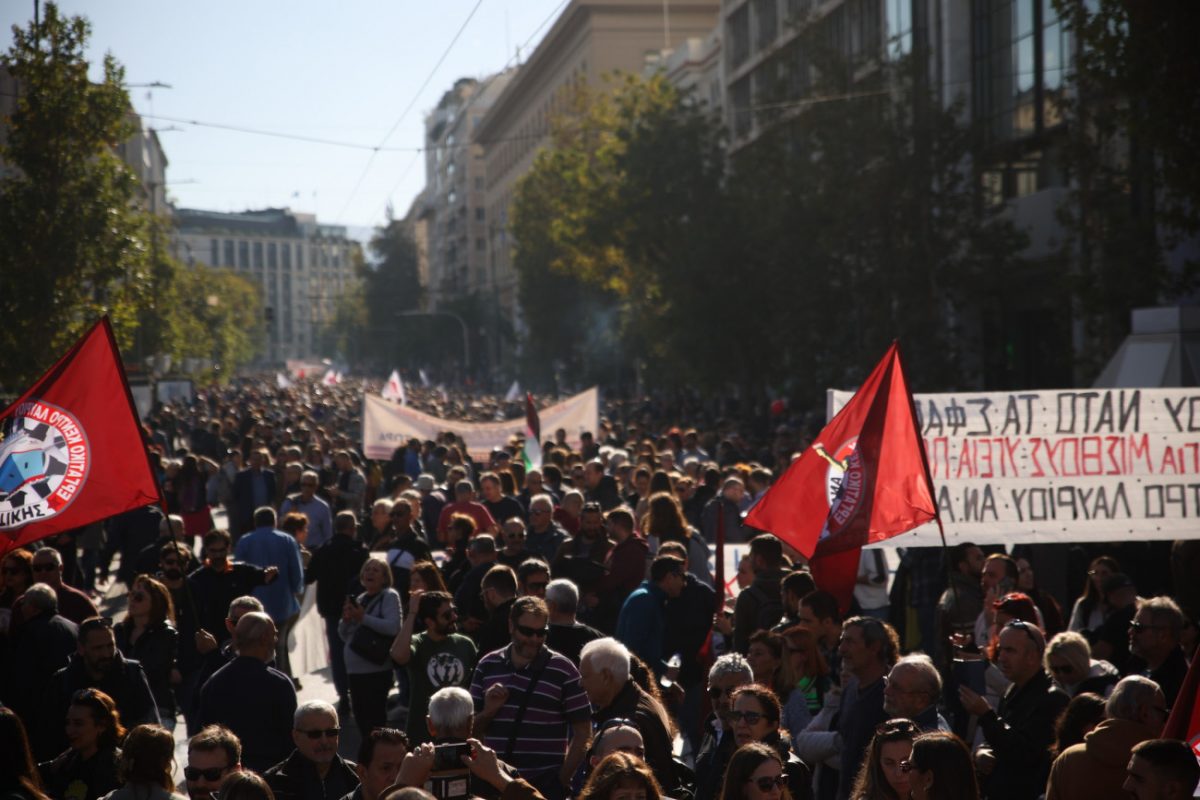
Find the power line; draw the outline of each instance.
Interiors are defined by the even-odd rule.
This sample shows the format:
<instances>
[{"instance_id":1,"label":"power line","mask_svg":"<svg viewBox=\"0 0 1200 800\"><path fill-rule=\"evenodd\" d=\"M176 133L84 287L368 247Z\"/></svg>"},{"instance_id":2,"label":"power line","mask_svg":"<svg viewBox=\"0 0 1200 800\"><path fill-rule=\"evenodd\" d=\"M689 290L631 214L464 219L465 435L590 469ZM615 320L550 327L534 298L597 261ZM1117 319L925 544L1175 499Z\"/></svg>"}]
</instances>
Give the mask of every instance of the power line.
<instances>
[{"instance_id":1,"label":"power line","mask_svg":"<svg viewBox=\"0 0 1200 800\"><path fill-rule=\"evenodd\" d=\"M195 126L297 141L371 151L400 152L408 152L414 148L392 148L371 146L367 144L335 140L298 134L254 128L224 123L209 122L152 114L142 114L142 118L164 121Z\"/></svg>"},{"instance_id":2,"label":"power line","mask_svg":"<svg viewBox=\"0 0 1200 800\"><path fill-rule=\"evenodd\" d=\"M397 120L382 139L379 146L374 149L340 213L337 218L344 218L349 207L370 170L377 154L419 100L421 94L433 79L437 71L445 60L482 4L483 0L477 1L423 82Z\"/></svg>"}]
</instances>

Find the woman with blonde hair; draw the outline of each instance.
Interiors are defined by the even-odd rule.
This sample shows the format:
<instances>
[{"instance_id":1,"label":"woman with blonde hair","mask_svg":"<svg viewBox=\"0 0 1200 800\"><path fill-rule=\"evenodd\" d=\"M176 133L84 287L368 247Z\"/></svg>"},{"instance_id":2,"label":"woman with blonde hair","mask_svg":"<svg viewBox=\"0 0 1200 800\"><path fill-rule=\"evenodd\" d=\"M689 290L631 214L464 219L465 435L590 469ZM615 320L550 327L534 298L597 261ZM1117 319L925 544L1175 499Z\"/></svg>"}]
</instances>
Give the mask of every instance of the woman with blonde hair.
<instances>
[{"instance_id":1,"label":"woman with blonde hair","mask_svg":"<svg viewBox=\"0 0 1200 800\"><path fill-rule=\"evenodd\" d=\"M389 653L391 643L400 629L402 616L400 596L392 587L392 572L386 561L378 556L371 556L360 567L359 580L365 591L357 597L346 599L338 632L344 643L344 654L353 716L362 737L366 738L372 729L386 726L386 700L393 683L392 663Z\"/></svg>"},{"instance_id":2,"label":"woman with blonde hair","mask_svg":"<svg viewBox=\"0 0 1200 800\"><path fill-rule=\"evenodd\" d=\"M610 754L599 763L588 779L580 795L578 800L662 800L663 796L662 791L652 772L643 760L632 754L619 750Z\"/></svg>"},{"instance_id":3,"label":"woman with blonde hair","mask_svg":"<svg viewBox=\"0 0 1200 800\"><path fill-rule=\"evenodd\" d=\"M172 685L179 682L176 661L178 649L178 632L175 626L175 610L170 590L160 580L142 573L135 578L128 596L128 613L126 619L112 626L117 646L125 657L140 662L144 670L163 725L171 732L175 727L177 707Z\"/></svg>"}]
</instances>

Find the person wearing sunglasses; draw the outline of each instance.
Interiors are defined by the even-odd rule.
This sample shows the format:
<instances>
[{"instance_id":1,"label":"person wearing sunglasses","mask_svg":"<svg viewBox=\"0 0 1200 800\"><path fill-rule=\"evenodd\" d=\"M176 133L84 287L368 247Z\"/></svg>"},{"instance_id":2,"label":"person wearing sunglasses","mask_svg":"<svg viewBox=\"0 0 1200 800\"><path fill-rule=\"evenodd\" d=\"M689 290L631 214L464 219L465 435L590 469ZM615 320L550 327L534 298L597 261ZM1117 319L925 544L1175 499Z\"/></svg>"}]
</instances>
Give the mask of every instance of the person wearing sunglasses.
<instances>
[{"instance_id":1,"label":"person wearing sunglasses","mask_svg":"<svg viewBox=\"0 0 1200 800\"><path fill-rule=\"evenodd\" d=\"M878 725L850 794L850 800L908 800L910 791L909 772L901 766L911 757L913 739L922 731L913 720L897 718Z\"/></svg>"},{"instance_id":2,"label":"person wearing sunglasses","mask_svg":"<svg viewBox=\"0 0 1200 800\"><path fill-rule=\"evenodd\" d=\"M113 630L117 646L123 655L140 663L145 672L159 712L160 724L173 732L176 722L177 704L172 686L173 680L179 677L177 662L179 635L175 625L175 608L169 591L163 583L147 575L138 575L129 594L128 614L124 620L114 625Z\"/></svg>"},{"instance_id":3,"label":"person wearing sunglasses","mask_svg":"<svg viewBox=\"0 0 1200 800\"><path fill-rule=\"evenodd\" d=\"M99 612L96 606L85 593L63 582L63 563L61 554L53 547L43 547L34 554L31 565L33 577L36 582L45 583L53 589L58 599L58 613L63 617L77 624L90 617L96 616Z\"/></svg>"},{"instance_id":4,"label":"person wearing sunglasses","mask_svg":"<svg viewBox=\"0 0 1200 800\"><path fill-rule=\"evenodd\" d=\"M720 800L795 800L784 767L784 761L776 749L764 743L753 742L739 748L731 757L720 792ZM803 797L811 797L811 786Z\"/></svg>"},{"instance_id":5,"label":"person wearing sunglasses","mask_svg":"<svg viewBox=\"0 0 1200 800\"><path fill-rule=\"evenodd\" d=\"M667 712L660 702L638 686L630 675L631 659L629 650L620 642L609 636L588 643L582 648L579 667L582 685L593 707L593 719L600 725L616 720L633 724L640 730L644 743L644 759L653 771L660 786L669 793L673 792L677 784L671 749L671 725Z\"/></svg>"},{"instance_id":6,"label":"person wearing sunglasses","mask_svg":"<svg viewBox=\"0 0 1200 800\"><path fill-rule=\"evenodd\" d=\"M910 797L914 800L980 800L980 791L968 749L961 739L951 733L938 731L920 735L913 740L912 753L909 760L901 762L900 768L909 775ZM1002 798L1017 797L1009 794L988 794L989 797Z\"/></svg>"},{"instance_id":7,"label":"person wearing sunglasses","mask_svg":"<svg viewBox=\"0 0 1200 800\"><path fill-rule=\"evenodd\" d=\"M302 704L295 710L292 737L295 748L289 757L261 774L278 800L298 800L314 797L313 788L319 786L324 798L339 798L356 790L360 781L352 763L345 760L337 753L341 730L336 709L325 701L313 700Z\"/></svg>"},{"instance_id":8,"label":"person wearing sunglasses","mask_svg":"<svg viewBox=\"0 0 1200 800\"><path fill-rule=\"evenodd\" d=\"M1044 667L1056 684L1071 696L1091 692L1107 697L1121 676L1114 665L1104 660L1092 658L1090 645L1084 636L1071 630L1056 635L1049 641L1044 658Z\"/></svg>"},{"instance_id":9,"label":"person wearing sunglasses","mask_svg":"<svg viewBox=\"0 0 1200 800\"><path fill-rule=\"evenodd\" d=\"M591 738L590 705L577 668L569 659L545 647L549 616L545 601L535 597L518 597L509 613L511 644L482 657L474 670L470 690L476 708L475 733L550 800L561 800L584 757Z\"/></svg>"},{"instance_id":10,"label":"person wearing sunglasses","mask_svg":"<svg viewBox=\"0 0 1200 800\"><path fill-rule=\"evenodd\" d=\"M768 687L761 684L751 683L736 690L733 695L731 709L728 713L736 745L740 748L752 743L766 744L776 751L784 767L791 796L796 800L812 797L812 772L808 765L792 752L789 734L780 727L781 705L777 695Z\"/></svg>"},{"instance_id":11,"label":"person wearing sunglasses","mask_svg":"<svg viewBox=\"0 0 1200 800\"><path fill-rule=\"evenodd\" d=\"M1168 706L1173 706L1188 670L1188 663L1180 644L1180 640L1184 625L1184 616L1179 606L1170 597L1160 596L1142 600L1129 627L1128 635L1131 653L1141 659L1145 665L1140 674L1151 679L1161 687Z\"/></svg>"},{"instance_id":12,"label":"person wearing sunglasses","mask_svg":"<svg viewBox=\"0 0 1200 800\"><path fill-rule=\"evenodd\" d=\"M518 517L510 517L503 522L502 529L502 548L498 555L498 561L516 570L527 560L535 556L528 550L526 544L527 537L526 526L522 518Z\"/></svg>"},{"instance_id":13,"label":"person wearing sunglasses","mask_svg":"<svg viewBox=\"0 0 1200 800\"><path fill-rule=\"evenodd\" d=\"M995 712L985 699L965 685L959 687L959 696L965 711L979 717L979 725L989 746L976 755L982 771L987 771L984 788L989 797L1033 800L1040 796L1045 786L1051 763L1050 749L1055 740L1054 723L1071 700L1066 693L1052 682L1042 667L1046 639L1037 625L1021 621L1012 621L1000 632L996 652L997 665L1011 684L1005 692Z\"/></svg>"},{"instance_id":14,"label":"person wearing sunglasses","mask_svg":"<svg viewBox=\"0 0 1200 800\"><path fill-rule=\"evenodd\" d=\"M211 800L213 793L219 791L228 776L242 770L241 759L242 746L236 735L223 726L212 724L190 738L188 744L187 763L183 771L190 800Z\"/></svg>"},{"instance_id":15,"label":"person wearing sunglasses","mask_svg":"<svg viewBox=\"0 0 1200 800\"><path fill-rule=\"evenodd\" d=\"M718 658L709 671L707 693L712 706L712 711L702 724L703 735L697 753L695 765L697 787L696 800L711 800L718 794L727 763L737 749L728 713L731 707L733 693L738 688L749 684L753 681L751 666L741 654L729 653Z\"/></svg>"}]
</instances>

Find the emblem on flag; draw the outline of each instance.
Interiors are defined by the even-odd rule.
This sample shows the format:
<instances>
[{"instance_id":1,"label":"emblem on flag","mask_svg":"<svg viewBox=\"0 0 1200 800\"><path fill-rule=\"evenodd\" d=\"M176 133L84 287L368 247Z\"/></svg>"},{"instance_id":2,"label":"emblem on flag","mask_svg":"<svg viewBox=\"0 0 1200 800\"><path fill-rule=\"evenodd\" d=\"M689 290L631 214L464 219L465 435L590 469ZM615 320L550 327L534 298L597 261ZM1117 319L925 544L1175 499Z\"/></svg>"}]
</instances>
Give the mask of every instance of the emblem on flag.
<instances>
[{"instance_id":1,"label":"emblem on flag","mask_svg":"<svg viewBox=\"0 0 1200 800\"><path fill-rule=\"evenodd\" d=\"M4 440L0 445L0 530L11 530L32 521L48 519L66 508L78 493L87 477L90 464L89 449L84 431L75 417L63 409L45 402L33 401L22 406L7 421Z\"/></svg>"}]
</instances>

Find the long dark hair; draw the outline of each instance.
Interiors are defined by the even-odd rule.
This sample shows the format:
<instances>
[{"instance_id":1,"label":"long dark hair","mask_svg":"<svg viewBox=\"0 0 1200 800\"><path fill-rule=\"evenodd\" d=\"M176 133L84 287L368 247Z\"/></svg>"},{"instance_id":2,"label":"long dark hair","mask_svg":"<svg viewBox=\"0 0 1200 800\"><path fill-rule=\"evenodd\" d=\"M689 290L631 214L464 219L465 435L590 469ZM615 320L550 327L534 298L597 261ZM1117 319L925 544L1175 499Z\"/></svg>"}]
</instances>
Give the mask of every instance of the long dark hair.
<instances>
[{"instance_id":1,"label":"long dark hair","mask_svg":"<svg viewBox=\"0 0 1200 800\"><path fill-rule=\"evenodd\" d=\"M104 728L97 740L98 749L103 750L117 747L125 737L126 731L121 722L119 712L113 699L102 691L92 688L78 690L71 698L70 705L86 709L91 715L95 724Z\"/></svg>"},{"instance_id":2,"label":"long dark hair","mask_svg":"<svg viewBox=\"0 0 1200 800\"><path fill-rule=\"evenodd\" d=\"M1084 615L1090 615L1095 608L1102 603L1104 598L1096 588L1090 574L1085 577L1085 584L1084 589L1080 596L1080 607ZM1119 561L1111 556L1103 555L1094 559L1089 563L1088 572L1090 573L1098 564L1103 565L1109 569L1112 574L1116 574L1122 571Z\"/></svg>"},{"instance_id":3,"label":"long dark hair","mask_svg":"<svg viewBox=\"0 0 1200 800\"><path fill-rule=\"evenodd\" d=\"M120 779L126 784L162 787L169 792L174 790L172 765L174 758L174 737L165 728L151 724L141 724L132 729L126 738L119 764Z\"/></svg>"},{"instance_id":4,"label":"long dark hair","mask_svg":"<svg viewBox=\"0 0 1200 800\"><path fill-rule=\"evenodd\" d=\"M888 800L907 800L907 798L898 798L882 770L881 757L883 745L895 742L912 742L921 730L912 720L902 719L892 719L878 726L866 753L866 757L859 770L850 795L850 800L877 800L882 797Z\"/></svg>"},{"instance_id":5,"label":"long dark hair","mask_svg":"<svg viewBox=\"0 0 1200 800\"><path fill-rule=\"evenodd\" d=\"M1056 739L1052 752L1057 755L1072 745L1082 743L1087 732L1105 718L1105 699L1098 694L1090 692L1083 692L1074 697L1055 722L1055 731Z\"/></svg>"},{"instance_id":6,"label":"long dark hair","mask_svg":"<svg viewBox=\"0 0 1200 800\"><path fill-rule=\"evenodd\" d=\"M914 768L922 772L934 771L935 775L930 792L930 800L979 800L979 789L970 753L963 741L953 734L938 731L920 735L913 741L913 750L910 760Z\"/></svg>"},{"instance_id":7,"label":"long dark hair","mask_svg":"<svg viewBox=\"0 0 1200 800\"><path fill-rule=\"evenodd\" d=\"M648 500L648 511L642 523L643 532L648 536L655 535L662 541L685 541L691 536L691 530L684 516L678 500L674 495L668 492L659 492L650 496Z\"/></svg>"},{"instance_id":8,"label":"long dark hair","mask_svg":"<svg viewBox=\"0 0 1200 800\"><path fill-rule=\"evenodd\" d=\"M25 728L20 718L9 709L0 706L0 787L6 790L19 790L35 800L50 800L42 790L40 776L32 756Z\"/></svg>"},{"instance_id":9,"label":"long dark hair","mask_svg":"<svg viewBox=\"0 0 1200 800\"><path fill-rule=\"evenodd\" d=\"M732 756L727 767L719 800L745 800L744 786L750 780L750 776L767 760L775 760L782 768L787 769L780 753L771 745L760 742L753 742L740 747ZM781 800L791 800L791 795L786 785L781 791Z\"/></svg>"}]
</instances>

